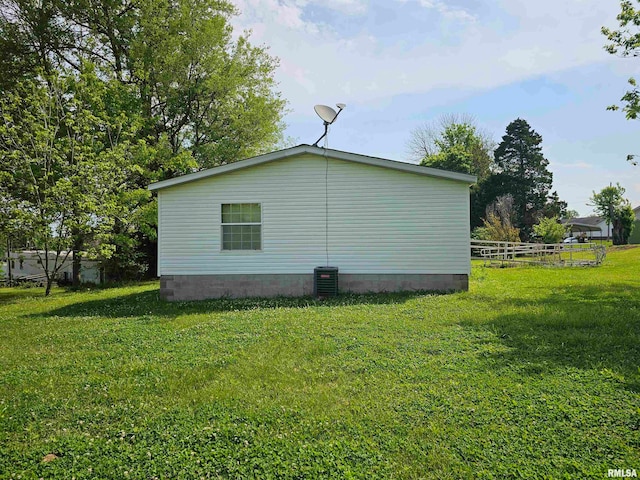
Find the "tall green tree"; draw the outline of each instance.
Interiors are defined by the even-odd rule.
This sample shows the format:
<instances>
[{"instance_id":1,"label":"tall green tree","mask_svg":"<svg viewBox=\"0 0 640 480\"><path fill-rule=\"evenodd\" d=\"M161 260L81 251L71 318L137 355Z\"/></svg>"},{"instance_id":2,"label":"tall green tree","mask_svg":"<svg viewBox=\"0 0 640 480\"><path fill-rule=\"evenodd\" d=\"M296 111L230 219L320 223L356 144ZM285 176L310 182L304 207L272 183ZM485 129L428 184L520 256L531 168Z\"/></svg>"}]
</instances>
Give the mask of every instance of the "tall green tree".
<instances>
[{"instance_id":1,"label":"tall green tree","mask_svg":"<svg viewBox=\"0 0 640 480\"><path fill-rule=\"evenodd\" d=\"M278 64L276 59L268 55L266 48L253 46L246 35L242 34L234 38L230 20L237 12L232 3L222 0L72 0L64 1L0 0L1 26L0 41L6 48L0 64L27 77L33 69L79 71L84 61L88 60L97 65L102 74L137 88L142 116L146 119L146 129L142 132L158 142L164 135L176 155L184 148L192 152L199 169L230 162L273 148L280 141L285 102L277 91L273 75ZM12 79L8 79L4 89L10 88Z\"/></svg>"},{"instance_id":2,"label":"tall green tree","mask_svg":"<svg viewBox=\"0 0 640 480\"><path fill-rule=\"evenodd\" d=\"M555 217L559 218L563 218L567 217L567 211L568 205L566 201L561 200L556 190L551 193L547 197L547 202L543 208L542 213L545 218L551 218Z\"/></svg>"},{"instance_id":3,"label":"tall green tree","mask_svg":"<svg viewBox=\"0 0 640 480\"><path fill-rule=\"evenodd\" d=\"M494 143L489 136L477 127L473 118L469 116L446 115L434 124L426 124L412 131L410 139L407 145L411 158L425 166L475 175L480 182L487 178L490 174L493 161L492 155L494 147Z\"/></svg>"},{"instance_id":4,"label":"tall green tree","mask_svg":"<svg viewBox=\"0 0 640 480\"><path fill-rule=\"evenodd\" d=\"M282 121L286 102L281 98L273 77L278 64L265 48L252 46L246 34L233 35L230 20L237 12L233 4L225 0L0 0L0 66L4 74L0 80L0 94L7 94L17 89L21 81L39 78L40 72L44 72L44 78L53 79L56 74L80 75L86 62L96 65L97 78L106 83L117 82L132 94L125 103L111 105L117 113L142 119L135 140L137 154L132 154L138 170L122 185L122 204L131 210L113 223L113 235L119 242L113 260L150 266L149 275L155 275L155 199L144 189L151 182L234 161L272 149L281 141ZM123 270L113 265L113 271Z\"/></svg>"},{"instance_id":5,"label":"tall green tree","mask_svg":"<svg viewBox=\"0 0 640 480\"><path fill-rule=\"evenodd\" d=\"M487 191L497 196L511 193L514 199L514 207L516 214L516 226L521 229L521 234L525 240L529 238L532 232L532 228L543 213L552 183L552 174L548 169L549 162L543 155L541 146L542 138L525 120L518 118L509 124L506 129L506 133L495 151L495 173L488 182Z\"/></svg>"},{"instance_id":6,"label":"tall green tree","mask_svg":"<svg viewBox=\"0 0 640 480\"><path fill-rule=\"evenodd\" d=\"M139 86L144 111L153 119L152 132L156 138L165 134L174 153L186 148L192 152L200 169L238 160L272 148L279 141L282 128L281 117L285 103L275 89L274 72L278 62L268 55L265 48L252 46L244 34L234 41L229 19L235 10L229 2L206 0L180 0L176 2L153 0L140 7L139 32L135 32L129 46L130 73Z\"/></svg>"},{"instance_id":7,"label":"tall green tree","mask_svg":"<svg viewBox=\"0 0 640 480\"><path fill-rule=\"evenodd\" d=\"M611 29L606 27L602 27L602 32L607 38L610 43L605 45L605 50L611 54L623 57L637 57L640 53L640 1L624 0L621 3L621 11L617 17L620 27L619 29ZM622 109L628 119L636 119L640 111L640 96L635 79L630 77L629 84L633 87L620 99L623 103ZM620 105L613 105L607 108L611 110L616 110L620 109Z\"/></svg>"},{"instance_id":8,"label":"tall green tree","mask_svg":"<svg viewBox=\"0 0 640 480\"><path fill-rule=\"evenodd\" d=\"M95 241L90 247L97 254L107 258L114 248L110 241L113 218L122 213L118 199L120 190L130 171L130 150L137 128L135 119L122 115L110 115L105 99L121 96L121 85L104 83L90 66L78 75L48 76L21 83L0 99L0 198L6 199L3 211L12 222L3 232L9 235L18 231L28 236L37 251L47 281L45 295L49 294L52 283L73 249L78 247L78 238L94 237Z\"/></svg>"},{"instance_id":9,"label":"tall green tree","mask_svg":"<svg viewBox=\"0 0 640 480\"><path fill-rule=\"evenodd\" d=\"M624 57L638 57L640 54L640 0L623 0L621 3L621 10L617 17L619 24L619 29L611 29L603 26L601 30L609 42L604 47L606 51L613 55ZM620 100L622 105L615 104L611 105L606 109L616 111L622 109L627 119L632 120L637 119L640 112L640 91L635 78L631 77L628 81L631 88L624 93ZM631 154L626 157L633 166L637 165L636 155Z\"/></svg>"},{"instance_id":10,"label":"tall green tree","mask_svg":"<svg viewBox=\"0 0 640 480\"><path fill-rule=\"evenodd\" d=\"M628 200L624 197L625 189L619 184L604 187L599 193L593 192L590 205L594 207L595 212L600 216L603 217L612 228L612 239L614 245L627 244L634 226L635 215Z\"/></svg>"},{"instance_id":11,"label":"tall green tree","mask_svg":"<svg viewBox=\"0 0 640 480\"><path fill-rule=\"evenodd\" d=\"M577 210L567 209L566 212L563 217L559 217L561 218L568 219L578 218L579 217L579 213Z\"/></svg>"}]
</instances>

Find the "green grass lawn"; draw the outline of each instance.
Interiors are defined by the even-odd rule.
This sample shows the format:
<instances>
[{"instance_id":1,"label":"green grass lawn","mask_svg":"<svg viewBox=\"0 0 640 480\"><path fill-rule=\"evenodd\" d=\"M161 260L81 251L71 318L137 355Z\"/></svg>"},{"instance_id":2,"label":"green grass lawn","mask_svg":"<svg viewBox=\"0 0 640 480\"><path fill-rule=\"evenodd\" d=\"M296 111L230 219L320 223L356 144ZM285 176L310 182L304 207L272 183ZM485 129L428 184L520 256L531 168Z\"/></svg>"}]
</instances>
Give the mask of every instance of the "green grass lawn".
<instances>
[{"instance_id":1,"label":"green grass lawn","mask_svg":"<svg viewBox=\"0 0 640 480\"><path fill-rule=\"evenodd\" d=\"M640 467L640 248L610 250L603 266L596 268L554 268L532 267L493 269L474 265L470 292L442 295L411 294L346 296L322 303L309 299L287 299L166 303L159 300L157 282L127 287L78 292L57 289L46 299L40 289L0 289L0 478L178 478L255 477L436 478L606 478L608 469ZM42 462L47 453L57 455L53 461Z\"/></svg>"}]
</instances>

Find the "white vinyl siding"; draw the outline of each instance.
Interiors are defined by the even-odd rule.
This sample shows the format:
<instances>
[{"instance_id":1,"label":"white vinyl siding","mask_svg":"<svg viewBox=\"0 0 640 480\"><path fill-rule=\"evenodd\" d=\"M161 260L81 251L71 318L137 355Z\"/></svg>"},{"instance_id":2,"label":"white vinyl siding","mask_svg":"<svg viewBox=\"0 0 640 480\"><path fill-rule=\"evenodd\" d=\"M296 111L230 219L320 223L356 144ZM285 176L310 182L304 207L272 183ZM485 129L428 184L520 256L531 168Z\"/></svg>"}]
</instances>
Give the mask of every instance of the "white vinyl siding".
<instances>
[{"instance_id":1,"label":"white vinyl siding","mask_svg":"<svg viewBox=\"0 0 640 480\"><path fill-rule=\"evenodd\" d=\"M325 245L325 188L326 158L307 153L302 156L280 160L159 190L159 275L174 275L257 273L312 273L314 267L327 264ZM338 267L341 273L405 273L468 274L470 267L469 230L469 186L464 182L426 176L341 160L329 159L328 178L328 235L329 265ZM232 203L261 203L262 252L228 251L221 249L221 205Z\"/></svg>"}]
</instances>

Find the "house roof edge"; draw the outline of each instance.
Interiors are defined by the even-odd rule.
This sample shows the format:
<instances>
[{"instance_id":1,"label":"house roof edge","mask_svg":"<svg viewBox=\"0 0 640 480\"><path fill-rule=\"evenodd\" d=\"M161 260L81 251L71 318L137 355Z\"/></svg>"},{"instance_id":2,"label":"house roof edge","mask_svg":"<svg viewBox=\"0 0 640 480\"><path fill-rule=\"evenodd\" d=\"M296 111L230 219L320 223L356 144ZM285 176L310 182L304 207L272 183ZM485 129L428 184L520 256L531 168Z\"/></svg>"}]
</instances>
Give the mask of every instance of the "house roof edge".
<instances>
[{"instance_id":1,"label":"house roof edge","mask_svg":"<svg viewBox=\"0 0 640 480\"><path fill-rule=\"evenodd\" d=\"M314 154L336 159L397 170L405 172L463 182L471 185L477 181L477 176L443 170L392 160L337 150L321 148L305 144L297 146L269 153L189 174L153 183L148 186L149 190L154 191L215 176L277 160L288 158L304 154Z\"/></svg>"}]
</instances>

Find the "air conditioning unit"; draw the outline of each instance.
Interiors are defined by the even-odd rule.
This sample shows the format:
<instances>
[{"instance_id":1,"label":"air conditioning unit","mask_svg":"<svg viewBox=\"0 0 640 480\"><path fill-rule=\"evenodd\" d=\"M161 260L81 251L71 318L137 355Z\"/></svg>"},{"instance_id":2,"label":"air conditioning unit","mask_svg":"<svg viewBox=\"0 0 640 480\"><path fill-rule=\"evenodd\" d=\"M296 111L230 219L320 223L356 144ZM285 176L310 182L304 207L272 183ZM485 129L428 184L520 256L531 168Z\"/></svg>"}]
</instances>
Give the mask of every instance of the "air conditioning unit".
<instances>
[{"instance_id":1,"label":"air conditioning unit","mask_svg":"<svg viewBox=\"0 0 640 480\"><path fill-rule=\"evenodd\" d=\"M314 296L324 298L335 296L338 294L338 268L326 266L327 267L316 267L314 270Z\"/></svg>"}]
</instances>

